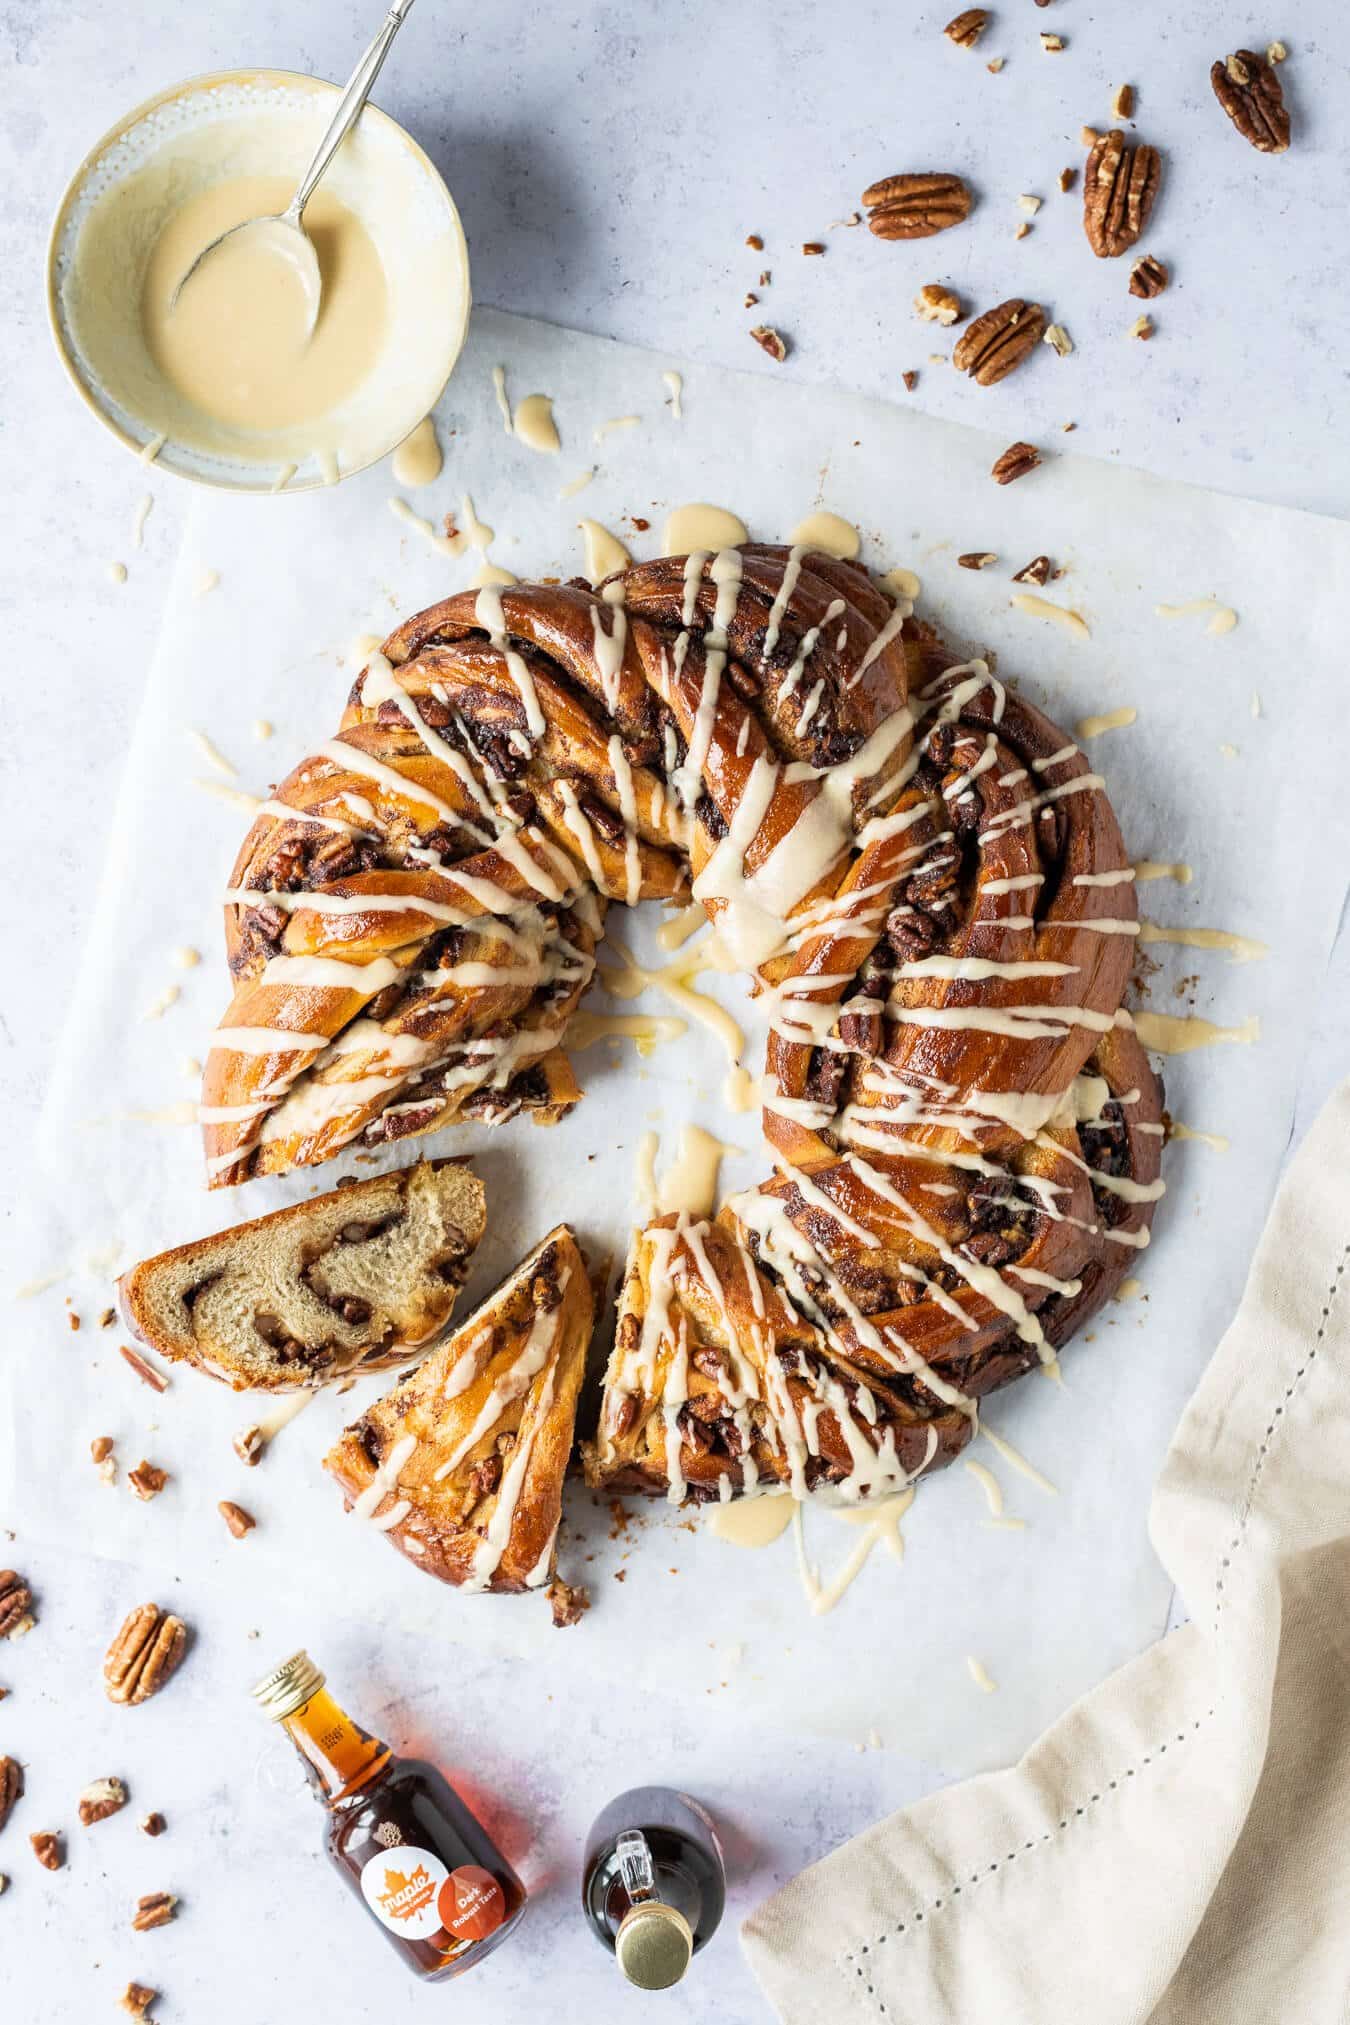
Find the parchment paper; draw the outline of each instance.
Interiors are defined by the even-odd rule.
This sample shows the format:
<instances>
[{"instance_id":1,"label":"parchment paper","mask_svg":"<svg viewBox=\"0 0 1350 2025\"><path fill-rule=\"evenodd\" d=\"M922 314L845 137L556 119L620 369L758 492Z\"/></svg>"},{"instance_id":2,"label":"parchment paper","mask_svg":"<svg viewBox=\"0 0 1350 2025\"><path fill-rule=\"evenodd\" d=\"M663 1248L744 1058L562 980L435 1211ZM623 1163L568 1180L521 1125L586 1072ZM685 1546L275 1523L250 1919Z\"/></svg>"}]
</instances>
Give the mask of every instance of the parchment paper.
<instances>
[{"instance_id":1,"label":"parchment paper","mask_svg":"<svg viewBox=\"0 0 1350 2025\"><path fill-rule=\"evenodd\" d=\"M1151 946L1147 1005L1234 1026L1260 1019L1256 1045L1219 1044L1165 1063L1172 1114L1232 1145L1173 1144L1140 1298L1112 1307L1064 1356L1064 1387L1028 1378L987 1413L1059 1490L1050 1497L980 1444L1025 1532L990 1528L980 1487L960 1465L923 1487L906 1522L903 1567L882 1548L832 1616L807 1614L789 1537L757 1554L717 1541L695 1519L652 1507L622 1537L579 1485L569 1488L562 1568L596 1596L580 1629L557 1634L536 1599L465 1598L427 1580L342 1507L318 1457L380 1380L312 1404L250 1473L229 1446L257 1405L183 1369L161 1399L137 1383L98 1324L110 1276L81 1264L116 1243L120 1263L329 1186L351 1165L206 1196L195 1126L144 1116L191 1105L196 1059L228 999L217 901L249 816L193 784L219 775L190 736L203 731L258 793L333 731L356 665L348 642L468 582L476 557L449 562L391 514L388 466L324 494L253 502L202 493L193 504L107 853L98 914L31 1174L32 1274L66 1277L10 1314L4 1500L28 1539L49 1537L136 1562L184 1607L219 1588L293 1597L297 1643L333 1613L421 1628L443 1667L460 1641L522 1656L521 1698L580 1696L578 1721L598 1722L606 1693L723 1695L778 1720L897 1746L955 1774L1013 1756L1071 1698L1163 1630L1170 1592L1144 1535L1148 1489L1179 1409L1232 1310L1289 1135L1298 1058L1345 896L1350 834L1341 782L1344 674L1338 591L1350 580L1350 527L1188 489L1072 456L1069 434L1044 445L1044 467L1004 490L987 475L1003 440L858 398L702 368L686 372L683 420L675 420L661 372L681 362L530 322L482 312L438 417L447 467L411 504L435 520L468 494L497 535L492 558L523 576L579 573L583 512L651 555L670 507L699 497L736 509L757 539L781 539L818 504L856 521L872 565L916 570L921 604L961 651L981 645L1062 723L1132 705L1139 720L1094 742L1134 856L1194 865L1193 883L1142 885L1142 912L1170 924L1226 928L1270 944L1269 958L1240 965L1213 951ZM755 1116L729 1117L718 1100L726 1062L713 1036L694 1026L647 1061L608 1043L578 1056L587 1096L563 1127L453 1128L421 1149L473 1152L489 1192L490 1224L461 1313L557 1218L620 1260L635 1207L632 1161L641 1132L656 1127L669 1160L681 1121L698 1120L747 1151L723 1170L727 1186L762 1173ZM489 375L502 363L513 395L551 393L565 447L547 460L504 435ZM1089 641L1010 607L1012 572L1043 551L1065 570L1043 594L1082 613ZM96 1482L86 1445L111 1433L125 1467L146 1455L173 1473L153 1504ZM827 1579L858 1537L832 1515L810 1514L807 1549ZM1236 631L1212 637L1203 614L1164 622L1153 607L1213 595L1240 612ZM261 1523L243 1544L230 1540L214 1507L225 1496L247 1504ZM611 926L641 951L657 925L613 910ZM710 985L753 1026L737 979ZM980 574L956 566L972 548L999 554ZM592 464L599 475L575 500L559 489ZM630 413L641 421L593 442L596 425ZM981 1661L1000 1692L977 1690L966 1657ZM156 1018L144 1014L172 984L181 996ZM1073 359L1063 363L1065 418L1074 402ZM174 967L182 946L203 952L198 968Z\"/></svg>"}]
</instances>

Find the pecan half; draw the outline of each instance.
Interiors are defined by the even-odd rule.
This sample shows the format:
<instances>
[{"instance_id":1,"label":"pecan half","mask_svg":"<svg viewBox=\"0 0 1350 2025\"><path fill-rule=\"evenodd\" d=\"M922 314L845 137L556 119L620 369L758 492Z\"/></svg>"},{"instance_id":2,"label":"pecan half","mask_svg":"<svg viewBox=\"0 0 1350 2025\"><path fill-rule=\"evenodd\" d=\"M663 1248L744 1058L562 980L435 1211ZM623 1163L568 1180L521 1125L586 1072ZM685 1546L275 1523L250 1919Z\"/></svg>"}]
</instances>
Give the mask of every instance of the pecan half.
<instances>
[{"instance_id":1,"label":"pecan half","mask_svg":"<svg viewBox=\"0 0 1350 2025\"><path fill-rule=\"evenodd\" d=\"M12 1757L0 1757L0 1830L4 1827L18 1800L22 1797L24 1789L24 1777L22 1765Z\"/></svg>"},{"instance_id":2,"label":"pecan half","mask_svg":"<svg viewBox=\"0 0 1350 2025\"><path fill-rule=\"evenodd\" d=\"M778 362L782 362L788 355L788 342L775 328L765 325L759 325L751 328L750 335L762 349Z\"/></svg>"},{"instance_id":3,"label":"pecan half","mask_svg":"<svg viewBox=\"0 0 1350 2025\"><path fill-rule=\"evenodd\" d=\"M973 551L957 556L958 566L970 570L982 570L997 560L996 552L984 551Z\"/></svg>"},{"instance_id":4,"label":"pecan half","mask_svg":"<svg viewBox=\"0 0 1350 2025\"><path fill-rule=\"evenodd\" d=\"M1043 586L1047 583L1052 572L1051 559L1046 555L1039 555L1013 576L1012 581L1016 583L1028 583Z\"/></svg>"},{"instance_id":5,"label":"pecan half","mask_svg":"<svg viewBox=\"0 0 1350 2025\"><path fill-rule=\"evenodd\" d=\"M1131 270L1128 286L1131 295L1144 299L1151 299L1162 293L1170 282L1170 273L1167 267L1153 256L1145 254L1136 261Z\"/></svg>"},{"instance_id":6,"label":"pecan half","mask_svg":"<svg viewBox=\"0 0 1350 2025\"><path fill-rule=\"evenodd\" d=\"M938 284L926 284L919 291L914 300L915 311L923 320L934 321L946 328L958 321L962 314L961 302L955 291Z\"/></svg>"},{"instance_id":7,"label":"pecan half","mask_svg":"<svg viewBox=\"0 0 1350 2025\"><path fill-rule=\"evenodd\" d=\"M905 240L931 236L961 222L970 214L971 194L961 177L941 172L916 172L889 176L871 184L861 196L870 231L884 240Z\"/></svg>"},{"instance_id":8,"label":"pecan half","mask_svg":"<svg viewBox=\"0 0 1350 2025\"><path fill-rule=\"evenodd\" d=\"M239 1540L256 1527L256 1520L243 1508L236 1503L227 1500L219 1502L218 1509L233 1537Z\"/></svg>"},{"instance_id":9,"label":"pecan half","mask_svg":"<svg viewBox=\"0 0 1350 2025\"><path fill-rule=\"evenodd\" d=\"M79 1819L83 1825L88 1826L107 1818L121 1810L127 1803L127 1790L123 1781L115 1776L95 1781L82 1792L78 1804Z\"/></svg>"},{"instance_id":10,"label":"pecan half","mask_svg":"<svg viewBox=\"0 0 1350 2025\"><path fill-rule=\"evenodd\" d=\"M1114 129L1093 142L1086 163L1084 181L1084 231L1095 254L1102 258L1119 256L1137 241L1147 224L1157 197L1161 176L1161 162L1157 150L1148 145L1127 146L1123 132Z\"/></svg>"},{"instance_id":11,"label":"pecan half","mask_svg":"<svg viewBox=\"0 0 1350 2025\"><path fill-rule=\"evenodd\" d=\"M146 1894L139 1899L131 1923L134 1930L142 1932L160 1927L174 1920L178 1901L176 1895L166 1892Z\"/></svg>"},{"instance_id":12,"label":"pecan half","mask_svg":"<svg viewBox=\"0 0 1350 2025\"><path fill-rule=\"evenodd\" d=\"M187 1629L183 1621L151 1602L133 1609L121 1626L105 1657L103 1669L108 1699L122 1706L143 1703L164 1686L180 1665L187 1646Z\"/></svg>"},{"instance_id":13,"label":"pecan half","mask_svg":"<svg viewBox=\"0 0 1350 2025\"><path fill-rule=\"evenodd\" d=\"M65 1856L62 1840L59 1834L47 1831L30 1834L30 1843L37 1861L45 1868L54 1871L63 1867Z\"/></svg>"},{"instance_id":14,"label":"pecan half","mask_svg":"<svg viewBox=\"0 0 1350 2025\"><path fill-rule=\"evenodd\" d=\"M169 1480L169 1473L157 1465L143 1459L137 1466L127 1472L127 1481L137 1497L148 1502L162 1492Z\"/></svg>"},{"instance_id":15,"label":"pecan half","mask_svg":"<svg viewBox=\"0 0 1350 2025\"><path fill-rule=\"evenodd\" d=\"M27 1580L15 1570L0 1570L0 1638L10 1638L22 1635L33 1627L34 1619L32 1613L33 1596Z\"/></svg>"},{"instance_id":16,"label":"pecan half","mask_svg":"<svg viewBox=\"0 0 1350 2025\"><path fill-rule=\"evenodd\" d=\"M987 11L981 8L970 8L961 12L948 23L943 31L945 36L959 46L970 48L975 46L987 26L989 17Z\"/></svg>"},{"instance_id":17,"label":"pecan half","mask_svg":"<svg viewBox=\"0 0 1350 2025\"><path fill-rule=\"evenodd\" d=\"M1040 305L1015 297L976 317L956 343L951 363L983 386L996 384L1023 363L1043 337L1046 327L1046 316Z\"/></svg>"},{"instance_id":18,"label":"pecan half","mask_svg":"<svg viewBox=\"0 0 1350 2025\"><path fill-rule=\"evenodd\" d=\"M1209 77L1218 101L1240 134L1258 151L1267 153L1284 152L1290 145L1290 119L1279 80L1267 59L1250 50L1240 50L1214 63Z\"/></svg>"},{"instance_id":19,"label":"pecan half","mask_svg":"<svg viewBox=\"0 0 1350 2025\"><path fill-rule=\"evenodd\" d=\"M148 2019L150 2008L156 2001L159 1994L154 1988L131 1981L118 2001L119 2007L138 2020Z\"/></svg>"},{"instance_id":20,"label":"pecan half","mask_svg":"<svg viewBox=\"0 0 1350 2025\"><path fill-rule=\"evenodd\" d=\"M1019 440L1002 453L991 468L991 475L999 485L1005 485L1027 474L1040 464L1040 456L1036 447Z\"/></svg>"}]
</instances>

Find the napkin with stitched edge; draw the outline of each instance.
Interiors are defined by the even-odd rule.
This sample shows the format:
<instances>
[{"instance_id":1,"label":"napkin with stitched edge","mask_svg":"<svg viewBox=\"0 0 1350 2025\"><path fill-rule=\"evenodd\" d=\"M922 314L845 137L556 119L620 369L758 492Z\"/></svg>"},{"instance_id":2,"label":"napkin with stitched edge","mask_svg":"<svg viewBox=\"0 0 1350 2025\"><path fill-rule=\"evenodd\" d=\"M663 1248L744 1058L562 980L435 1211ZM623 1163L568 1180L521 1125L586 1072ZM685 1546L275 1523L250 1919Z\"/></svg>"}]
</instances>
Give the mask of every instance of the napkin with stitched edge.
<instances>
[{"instance_id":1,"label":"napkin with stitched edge","mask_svg":"<svg viewBox=\"0 0 1350 2025\"><path fill-rule=\"evenodd\" d=\"M747 1958L785 2025L880 2025L1058 2025L1089 2018L1097 2025L1333 2024L1350 2016L1350 1082L1322 1110L1279 1189L1237 1312L1182 1418L1154 1493L1149 1530L1191 1619L1081 1699L1010 1769L955 1785L886 1820L817 1863L760 1906L741 1928Z\"/></svg>"}]
</instances>

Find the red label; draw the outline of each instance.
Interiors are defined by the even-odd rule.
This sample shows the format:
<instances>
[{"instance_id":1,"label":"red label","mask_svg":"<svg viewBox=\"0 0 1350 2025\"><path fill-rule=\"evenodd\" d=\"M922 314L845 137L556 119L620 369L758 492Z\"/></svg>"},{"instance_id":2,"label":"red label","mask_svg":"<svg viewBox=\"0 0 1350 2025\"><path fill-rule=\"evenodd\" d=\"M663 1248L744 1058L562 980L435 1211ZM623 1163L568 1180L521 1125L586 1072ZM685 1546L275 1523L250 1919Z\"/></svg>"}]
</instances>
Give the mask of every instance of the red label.
<instances>
[{"instance_id":1,"label":"red label","mask_svg":"<svg viewBox=\"0 0 1350 2025\"><path fill-rule=\"evenodd\" d=\"M463 1865L451 1872L440 1889L437 1900L437 1911L446 1930L458 1938L478 1942L487 1937L501 1925L505 1915L505 1900L501 1887L488 1871L476 1865Z\"/></svg>"}]
</instances>

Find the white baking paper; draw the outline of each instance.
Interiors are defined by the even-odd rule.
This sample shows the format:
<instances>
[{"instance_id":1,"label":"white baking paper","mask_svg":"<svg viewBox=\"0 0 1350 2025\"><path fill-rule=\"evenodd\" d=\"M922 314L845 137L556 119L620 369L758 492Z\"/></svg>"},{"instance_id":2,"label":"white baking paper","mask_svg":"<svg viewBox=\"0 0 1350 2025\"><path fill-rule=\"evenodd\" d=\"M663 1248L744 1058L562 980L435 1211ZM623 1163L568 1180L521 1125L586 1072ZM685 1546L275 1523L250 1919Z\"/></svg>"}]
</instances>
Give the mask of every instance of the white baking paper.
<instances>
[{"instance_id":1,"label":"white baking paper","mask_svg":"<svg viewBox=\"0 0 1350 2025\"><path fill-rule=\"evenodd\" d=\"M33 1276L61 1275L49 1291L10 1308L4 1501L27 1540L58 1539L134 1562L184 1609L219 1588L291 1598L298 1644L321 1612L418 1627L439 1670L462 1642L520 1655L520 1704L584 1690L635 1695L723 1696L784 1722L892 1744L955 1775L1013 1756L1062 1706L1163 1629L1169 1588L1145 1538L1148 1490L1176 1416L1234 1306L1290 1130L1296 1070L1345 894L1350 835L1344 791L1342 591L1350 578L1350 528L1075 459L1068 434L1043 445L1043 467L1006 489L989 480L1002 440L878 403L710 368L687 369L679 420L661 373L681 362L531 322L481 312L437 419L447 456L442 477L410 503L434 521L469 496L496 533L492 559L523 576L579 573L583 513L649 556L671 506L700 498L736 509L757 539L780 540L821 504L858 523L868 563L917 571L923 612L964 652L981 645L1070 731L1083 716L1134 707L1138 721L1094 741L1134 856L1194 866L1193 882L1141 885L1141 912L1166 924L1230 929L1270 945L1264 961L1181 947L1150 947L1149 1006L1237 1027L1258 1019L1260 1041L1219 1043L1164 1064L1173 1116L1231 1144L1174 1143L1139 1298L1113 1306L1064 1355L1064 1387L1029 1377L987 1415L1058 1489L1052 1497L979 1443L1024 1531L991 1528L979 1484L961 1465L923 1486L906 1521L903 1566L883 1546L831 1616L806 1611L790 1536L757 1553L718 1542L696 1516L650 1506L618 1537L609 1510L570 1485L561 1567L596 1599L579 1629L556 1633L539 1598L468 1598L431 1582L343 1509L318 1459L379 1380L309 1406L250 1473L230 1445L258 1405L183 1369L161 1399L137 1383L97 1320L110 1298L109 1248L121 1263L331 1185L349 1164L206 1196L191 1111L197 1059L228 998L218 901L249 816L195 783L262 791L334 730L357 663L348 644L470 580L476 557L449 562L389 510L397 488L387 465L324 494L257 501L203 492L194 500L108 848L97 918L26 1192ZM735 1186L762 1172L756 1119L722 1110L723 1051L694 1026L647 1061L605 1042L577 1057L588 1093L562 1127L451 1128L420 1150L473 1153L488 1188L491 1221L467 1294L483 1293L549 1225L566 1216L590 1248L621 1256L635 1211L633 1159L641 1132L657 1128L668 1161L682 1121L698 1120L746 1151L723 1174ZM551 394L564 448L546 459L506 435L490 379L501 363L511 396ZM146 1455L172 1472L169 1488L151 1504L97 1482L86 1444L110 1433L124 1468ZM1064 571L1041 594L1082 614L1089 640L1012 607L1011 574L1040 552ZM827 1579L858 1538L836 1516L810 1512L806 1548ZM1210 634L1205 612L1165 621L1153 608L1213 596L1240 614L1234 631ZM215 1510L229 1496L257 1514L258 1530L236 1544ZM611 924L632 946L651 952L654 923L612 912ZM978 574L956 566L965 550L995 550L998 561ZM192 735L203 733L239 772L228 782ZM594 482L570 500L560 489L593 465ZM737 979L710 987L744 1010ZM976 1686L972 1657L999 1687Z\"/></svg>"}]
</instances>

